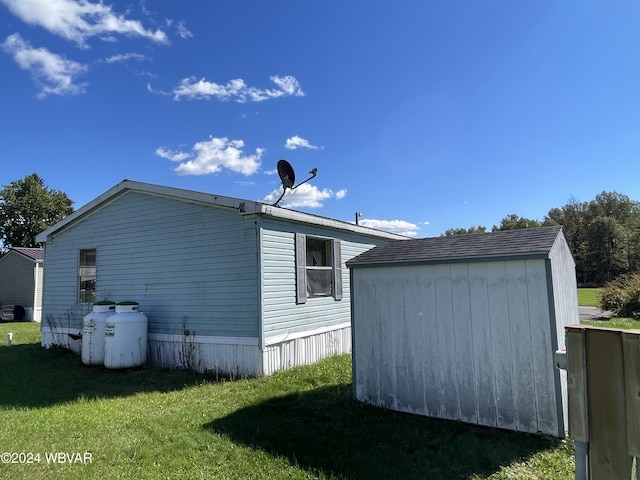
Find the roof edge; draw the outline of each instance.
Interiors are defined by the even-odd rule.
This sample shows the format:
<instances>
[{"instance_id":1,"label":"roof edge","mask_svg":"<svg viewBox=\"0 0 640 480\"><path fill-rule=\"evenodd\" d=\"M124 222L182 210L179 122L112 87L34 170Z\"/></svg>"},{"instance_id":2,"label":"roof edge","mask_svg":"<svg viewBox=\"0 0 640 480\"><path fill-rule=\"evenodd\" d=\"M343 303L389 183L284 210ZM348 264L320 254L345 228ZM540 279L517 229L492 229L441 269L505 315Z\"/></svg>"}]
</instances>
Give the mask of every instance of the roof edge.
<instances>
[{"instance_id":1,"label":"roof edge","mask_svg":"<svg viewBox=\"0 0 640 480\"><path fill-rule=\"evenodd\" d=\"M133 191L174 198L184 201L221 207L234 210L243 215L263 215L290 221L311 224L355 233L371 237L395 240L409 239L410 237L357 225L344 221L269 205L261 202L178 188L146 183L125 179L52 226L37 235L36 242L42 244L51 241L51 237L80 218L95 211L114 199L129 191Z\"/></svg>"},{"instance_id":2,"label":"roof edge","mask_svg":"<svg viewBox=\"0 0 640 480\"><path fill-rule=\"evenodd\" d=\"M361 262L350 260L345 263L348 268L362 268L388 266L426 265L450 264L457 263L480 263L493 261L497 259L506 261L529 260L545 260L549 258L548 254L537 252L529 254L522 253L510 255L493 255L450 257L446 257L435 259L426 259L422 260L418 259L401 260L379 261Z\"/></svg>"},{"instance_id":3,"label":"roof edge","mask_svg":"<svg viewBox=\"0 0 640 480\"><path fill-rule=\"evenodd\" d=\"M403 235L362 226L353 223L312 214L264 204L262 204L261 213L266 216L301 223L309 223L320 226L340 230L347 230L357 234L378 238L383 238L393 240L407 240L411 238Z\"/></svg>"}]
</instances>

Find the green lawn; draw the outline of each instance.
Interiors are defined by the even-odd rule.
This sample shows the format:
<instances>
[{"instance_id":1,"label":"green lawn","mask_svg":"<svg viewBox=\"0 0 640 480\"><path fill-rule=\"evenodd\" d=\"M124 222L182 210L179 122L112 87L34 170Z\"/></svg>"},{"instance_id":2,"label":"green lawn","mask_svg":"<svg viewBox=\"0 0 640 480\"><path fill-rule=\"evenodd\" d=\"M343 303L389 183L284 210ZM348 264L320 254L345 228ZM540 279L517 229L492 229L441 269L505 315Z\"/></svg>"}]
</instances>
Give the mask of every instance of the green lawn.
<instances>
[{"instance_id":1,"label":"green lawn","mask_svg":"<svg viewBox=\"0 0 640 480\"><path fill-rule=\"evenodd\" d=\"M47 350L39 346L38 324L0 324L2 383L0 398L0 452L33 454L31 464L0 464L0 479L104 479L117 478L156 479L160 478L219 479L409 479L574 479L572 442L396 413L352 401L350 356L334 357L314 365L259 378L223 381L206 376L176 371L142 370L110 371L104 368L83 366L78 356L58 348ZM14 346L6 347L6 332L14 332ZM75 462L58 463L68 453Z\"/></svg>"},{"instance_id":2,"label":"green lawn","mask_svg":"<svg viewBox=\"0 0 640 480\"><path fill-rule=\"evenodd\" d=\"M578 288L578 304L581 306L597 306L598 296L602 288Z\"/></svg>"}]
</instances>

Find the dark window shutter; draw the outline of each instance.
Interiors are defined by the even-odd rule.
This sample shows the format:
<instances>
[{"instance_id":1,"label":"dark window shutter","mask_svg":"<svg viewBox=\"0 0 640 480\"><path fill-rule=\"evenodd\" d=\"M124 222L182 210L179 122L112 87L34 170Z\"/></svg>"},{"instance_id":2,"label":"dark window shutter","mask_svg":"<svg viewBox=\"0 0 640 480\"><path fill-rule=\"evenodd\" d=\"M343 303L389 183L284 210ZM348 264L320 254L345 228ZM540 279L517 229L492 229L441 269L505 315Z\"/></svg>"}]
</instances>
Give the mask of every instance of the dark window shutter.
<instances>
[{"instance_id":1,"label":"dark window shutter","mask_svg":"<svg viewBox=\"0 0 640 480\"><path fill-rule=\"evenodd\" d=\"M342 275L342 267L341 244L341 240L333 240L332 245L333 243L333 262L334 284L334 290L333 295L336 300L340 300L343 296Z\"/></svg>"},{"instance_id":2,"label":"dark window shutter","mask_svg":"<svg viewBox=\"0 0 640 480\"><path fill-rule=\"evenodd\" d=\"M296 268L296 304L302 304L306 303L307 295L306 263L306 235L299 233L295 233L295 248L296 254L295 258Z\"/></svg>"}]
</instances>

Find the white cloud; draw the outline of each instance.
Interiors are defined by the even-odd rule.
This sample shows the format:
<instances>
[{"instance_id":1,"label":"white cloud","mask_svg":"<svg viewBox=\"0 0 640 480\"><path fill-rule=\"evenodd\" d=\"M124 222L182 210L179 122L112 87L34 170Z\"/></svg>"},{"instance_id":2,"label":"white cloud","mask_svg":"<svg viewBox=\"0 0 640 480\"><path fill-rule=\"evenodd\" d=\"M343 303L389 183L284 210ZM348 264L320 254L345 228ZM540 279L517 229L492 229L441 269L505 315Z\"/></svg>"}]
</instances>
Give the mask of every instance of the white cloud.
<instances>
[{"instance_id":1,"label":"white cloud","mask_svg":"<svg viewBox=\"0 0 640 480\"><path fill-rule=\"evenodd\" d=\"M243 103L248 101L259 102L270 99L286 96L305 96L298 81L293 77L288 76L284 77L273 76L269 78L280 88L276 89L261 89L254 87L250 87L241 79L233 79L223 85L208 81L204 79L197 80L193 77L183 79L180 83L173 91L175 100L180 100L181 98L194 99L216 99L220 101L233 100L237 102Z\"/></svg>"},{"instance_id":2,"label":"white cloud","mask_svg":"<svg viewBox=\"0 0 640 480\"><path fill-rule=\"evenodd\" d=\"M158 89L154 89L149 82L148 84L147 82L147 90L151 93L161 95L170 96L171 94L170 92L166 92Z\"/></svg>"},{"instance_id":3,"label":"white cloud","mask_svg":"<svg viewBox=\"0 0 640 480\"><path fill-rule=\"evenodd\" d=\"M178 34L181 38L185 39L193 37L193 33L187 29L183 21L181 21L177 23L176 28Z\"/></svg>"},{"instance_id":4,"label":"white cloud","mask_svg":"<svg viewBox=\"0 0 640 480\"><path fill-rule=\"evenodd\" d=\"M93 3L86 0L0 0L16 16L27 23L40 26L52 33L74 42L79 46L84 46L87 39L94 36L98 36L108 40L113 40L112 35L117 34L142 37L158 43L169 43L166 34L160 30L152 31L144 28L139 21L127 19L122 15L114 13L111 6L101 3Z\"/></svg>"},{"instance_id":5,"label":"white cloud","mask_svg":"<svg viewBox=\"0 0 640 480\"><path fill-rule=\"evenodd\" d=\"M156 154L161 157L173 161L180 162L192 157L191 153L173 151L160 146L156 151Z\"/></svg>"},{"instance_id":6,"label":"white cloud","mask_svg":"<svg viewBox=\"0 0 640 480\"><path fill-rule=\"evenodd\" d=\"M345 189L341 189L335 193L335 195L337 199L341 199L345 197L347 193L347 190Z\"/></svg>"},{"instance_id":7,"label":"white cloud","mask_svg":"<svg viewBox=\"0 0 640 480\"><path fill-rule=\"evenodd\" d=\"M362 226L390 232L412 237L418 236L417 235L419 228L416 224L401 220L387 220L365 219L361 219L358 223Z\"/></svg>"},{"instance_id":8,"label":"white cloud","mask_svg":"<svg viewBox=\"0 0 640 480\"><path fill-rule=\"evenodd\" d=\"M174 151L161 147L155 151L158 156L177 162L182 162L174 170L180 175L202 175L220 172L223 168L246 175L250 175L257 172L260 166L260 160L264 149L258 147L253 155L244 155L243 150L244 144L243 140L230 140L226 138L211 137L209 140L198 142L194 145L191 152Z\"/></svg>"},{"instance_id":9,"label":"white cloud","mask_svg":"<svg viewBox=\"0 0 640 480\"><path fill-rule=\"evenodd\" d=\"M125 54L121 54L112 56L107 58L102 61L105 63L123 63L129 60L143 61L147 58L142 54L136 53L129 53Z\"/></svg>"},{"instance_id":10,"label":"white cloud","mask_svg":"<svg viewBox=\"0 0 640 480\"><path fill-rule=\"evenodd\" d=\"M37 97L43 98L50 94L59 95L76 95L84 92L86 83L76 83L76 77L87 71L87 66L67 59L42 48L33 48L17 33L9 36L0 46L12 56L21 69L30 72L37 84L41 89Z\"/></svg>"},{"instance_id":11,"label":"white cloud","mask_svg":"<svg viewBox=\"0 0 640 480\"><path fill-rule=\"evenodd\" d=\"M288 208L306 207L313 208L318 208L323 206L323 201L331 198L335 198L339 199L344 197L346 190L341 190L337 193L329 189L320 190L316 186L309 184L303 184L292 191L288 191L281 201L279 205ZM282 195L282 188L273 191L262 200L267 203L273 203Z\"/></svg>"},{"instance_id":12,"label":"white cloud","mask_svg":"<svg viewBox=\"0 0 640 480\"><path fill-rule=\"evenodd\" d=\"M287 139L285 144L285 148L292 150L299 148L317 149L321 147L312 145L308 140L295 135L295 136L291 137Z\"/></svg>"}]
</instances>

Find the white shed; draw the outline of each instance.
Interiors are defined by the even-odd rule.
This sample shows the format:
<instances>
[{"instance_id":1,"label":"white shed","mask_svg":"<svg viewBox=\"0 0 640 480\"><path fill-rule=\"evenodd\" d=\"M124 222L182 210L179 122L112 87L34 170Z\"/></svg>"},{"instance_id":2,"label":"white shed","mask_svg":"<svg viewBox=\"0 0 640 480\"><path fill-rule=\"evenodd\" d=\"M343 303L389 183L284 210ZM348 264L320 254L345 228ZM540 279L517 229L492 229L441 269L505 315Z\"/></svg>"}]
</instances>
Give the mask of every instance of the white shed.
<instances>
[{"instance_id":1,"label":"white shed","mask_svg":"<svg viewBox=\"0 0 640 480\"><path fill-rule=\"evenodd\" d=\"M394 410L518 431L564 437L566 429L566 375L554 367L553 352L564 347L564 326L579 322L575 263L561 228L557 226L481 234L396 241L378 246L348 261L351 277L353 356L353 389L355 399Z\"/></svg>"}]
</instances>

